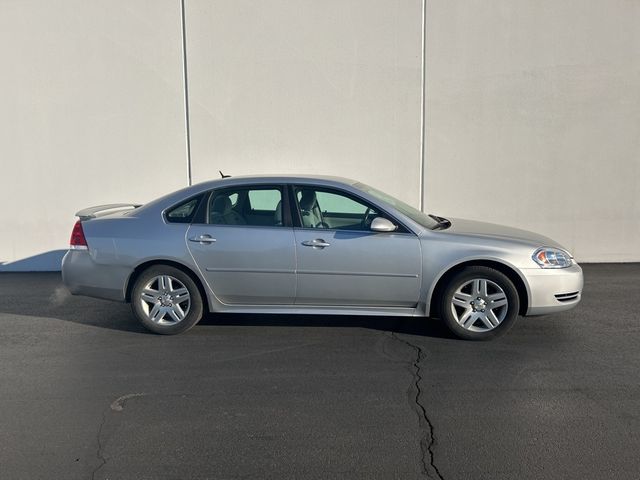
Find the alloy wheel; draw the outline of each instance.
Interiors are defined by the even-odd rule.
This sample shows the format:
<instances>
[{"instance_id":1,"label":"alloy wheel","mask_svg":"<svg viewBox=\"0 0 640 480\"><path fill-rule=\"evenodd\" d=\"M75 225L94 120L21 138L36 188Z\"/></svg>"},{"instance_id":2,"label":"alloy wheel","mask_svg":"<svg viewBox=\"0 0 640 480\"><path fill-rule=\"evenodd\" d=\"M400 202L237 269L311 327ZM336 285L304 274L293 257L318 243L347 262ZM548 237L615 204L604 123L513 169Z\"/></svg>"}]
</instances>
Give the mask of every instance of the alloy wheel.
<instances>
[{"instance_id":1,"label":"alloy wheel","mask_svg":"<svg viewBox=\"0 0 640 480\"><path fill-rule=\"evenodd\" d=\"M182 321L188 315L191 305L191 297L189 291L181 281L170 275L159 275L152 278L142 289L139 295L139 300L142 313L146 316L148 320L160 325L174 325Z\"/></svg>"},{"instance_id":2,"label":"alloy wheel","mask_svg":"<svg viewBox=\"0 0 640 480\"><path fill-rule=\"evenodd\" d=\"M458 324L465 329L472 332L486 332L494 329L501 324L507 315L509 306L506 293L496 282L483 278L474 278L463 283L455 291L452 297L450 305L451 311Z\"/></svg>"}]
</instances>

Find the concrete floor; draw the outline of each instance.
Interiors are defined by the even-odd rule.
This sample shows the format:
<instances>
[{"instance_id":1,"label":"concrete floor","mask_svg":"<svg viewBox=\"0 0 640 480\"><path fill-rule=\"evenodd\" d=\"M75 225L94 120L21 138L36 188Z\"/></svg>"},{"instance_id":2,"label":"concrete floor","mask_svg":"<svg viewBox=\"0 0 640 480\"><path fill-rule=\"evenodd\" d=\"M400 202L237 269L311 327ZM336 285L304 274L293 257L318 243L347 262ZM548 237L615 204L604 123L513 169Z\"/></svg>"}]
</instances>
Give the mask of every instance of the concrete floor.
<instances>
[{"instance_id":1,"label":"concrete floor","mask_svg":"<svg viewBox=\"0 0 640 480\"><path fill-rule=\"evenodd\" d=\"M586 265L584 301L576 310L552 316L521 319L506 337L485 344L453 340L437 321L416 319L295 316L221 316L208 318L184 336L166 337L147 334L136 323L126 305L67 295L58 274L0 274L0 479L141 479L326 478L399 479L428 478L461 479L639 479L640 473L640 318L636 306L640 300L640 264L622 265Z\"/></svg>"}]
</instances>

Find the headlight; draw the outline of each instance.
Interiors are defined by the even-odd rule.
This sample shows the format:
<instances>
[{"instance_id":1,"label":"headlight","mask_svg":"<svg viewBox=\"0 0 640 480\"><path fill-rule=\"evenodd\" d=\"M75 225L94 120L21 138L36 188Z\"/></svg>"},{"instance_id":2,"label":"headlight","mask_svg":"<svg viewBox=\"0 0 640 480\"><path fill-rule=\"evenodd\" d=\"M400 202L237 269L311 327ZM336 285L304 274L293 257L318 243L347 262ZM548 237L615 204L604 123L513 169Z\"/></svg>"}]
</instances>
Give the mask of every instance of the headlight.
<instances>
[{"instance_id":1,"label":"headlight","mask_svg":"<svg viewBox=\"0 0 640 480\"><path fill-rule=\"evenodd\" d=\"M571 255L567 252L561 249L546 247L539 248L533 253L532 258L541 268L565 268L570 267L573 263Z\"/></svg>"}]
</instances>

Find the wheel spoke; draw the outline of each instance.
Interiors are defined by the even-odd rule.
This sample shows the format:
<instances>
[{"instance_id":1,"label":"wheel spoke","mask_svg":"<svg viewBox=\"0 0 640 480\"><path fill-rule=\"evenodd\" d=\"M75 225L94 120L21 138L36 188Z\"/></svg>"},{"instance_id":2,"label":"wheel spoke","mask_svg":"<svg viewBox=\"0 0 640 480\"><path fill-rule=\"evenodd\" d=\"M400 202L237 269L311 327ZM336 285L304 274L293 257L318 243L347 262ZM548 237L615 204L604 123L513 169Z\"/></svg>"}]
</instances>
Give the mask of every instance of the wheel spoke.
<instances>
[{"instance_id":1,"label":"wheel spoke","mask_svg":"<svg viewBox=\"0 0 640 480\"><path fill-rule=\"evenodd\" d=\"M185 288L179 288L172 291L173 297L177 299L181 299L181 301L190 297L188 290Z\"/></svg>"},{"instance_id":2,"label":"wheel spoke","mask_svg":"<svg viewBox=\"0 0 640 480\"><path fill-rule=\"evenodd\" d=\"M178 303L174 303L172 307L172 313L174 314L178 321L180 321L185 318L185 313L184 311Z\"/></svg>"},{"instance_id":3,"label":"wheel spoke","mask_svg":"<svg viewBox=\"0 0 640 480\"><path fill-rule=\"evenodd\" d=\"M154 304L158 301L158 292L150 289L146 289L142 291L141 295L141 299L145 301L146 302Z\"/></svg>"},{"instance_id":4,"label":"wheel spoke","mask_svg":"<svg viewBox=\"0 0 640 480\"><path fill-rule=\"evenodd\" d=\"M166 311L174 322L178 322L183 319L181 319L173 308L170 308Z\"/></svg>"},{"instance_id":5,"label":"wheel spoke","mask_svg":"<svg viewBox=\"0 0 640 480\"><path fill-rule=\"evenodd\" d=\"M481 314L479 318L486 327L486 328L490 330L494 328L495 327L489 319L487 315L488 314Z\"/></svg>"},{"instance_id":6,"label":"wheel spoke","mask_svg":"<svg viewBox=\"0 0 640 480\"><path fill-rule=\"evenodd\" d=\"M469 328L473 326L477 320L478 318L478 313L476 312L472 312L472 313L463 326L466 328Z\"/></svg>"},{"instance_id":7,"label":"wheel spoke","mask_svg":"<svg viewBox=\"0 0 640 480\"><path fill-rule=\"evenodd\" d=\"M473 295L465 293L459 290L460 291L458 291L454 293L454 297L458 298L462 300L469 301L473 298Z\"/></svg>"},{"instance_id":8,"label":"wheel spoke","mask_svg":"<svg viewBox=\"0 0 640 480\"><path fill-rule=\"evenodd\" d=\"M459 319L458 321L460 325L461 325L465 328L469 328L477 319L477 315L472 309L468 309Z\"/></svg>"},{"instance_id":9,"label":"wheel spoke","mask_svg":"<svg viewBox=\"0 0 640 480\"><path fill-rule=\"evenodd\" d=\"M479 292L480 296L486 298L488 294L487 287L488 289L488 284L487 280L483 279L482 278L479 282Z\"/></svg>"},{"instance_id":10,"label":"wheel spoke","mask_svg":"<svg viewBox=\"0 0 640 480\"><path fill-rule=\"evenodd\" d=\"M164 316L164 312L159 302L153 306L153 307L149 313L149 317L152 321L157 322L161 320Z\"/></svg>"},{"instance_id":11,"label":"wheel spoke","mask_svg":"<svg viewBox=\"0 0 640 480\"><path fill-rule=\"evenodd\" d=\"M472 296L461 292L456 292L453 296L452 303L457 306L464 308L468 308L471 300Z\"/></svg>"},{"instance_id":12,"label":"wheel spoke","mask_svg":"<svg viewBox=\"0 0 640 480\"><path fill-rule=\"evenodd\" d=\"M489 310L486 314L486 316L493 328L499 325L500 321L493 310Z\"/></svg>"},{"instance_id":13,"label":"wheel spoke","mask_svg":"<svg viewBox=\"0 0 640 480\"><path fill-rule=\"evenodd\" d=\"M471 315L472 311L471 309L468 309L459 316L458 316L457 320L459 324L464 325L465 321L468 320L469 316Z\"/></svg>"},{"instance_id":14,"label":"wheel spoke","mask_svg":"<svg viewBox=\"0 0 640 480\"><path fill-rule=\"evenodd\" d=\"M505 295L503 294L495 294L494 297L500 297L502 298L497 298L493 300L490 297L490 301L487 306L490 310L504 306L508 303Z\"/></svg>"},{"instance_id":15,"label":"wheel spoke","mask_svg":"<svg viewBox=\"0 0 640 480\"><path fill-rule=\"evenodd\" d=\"M487 297L488 295L487 291L488 285L487 280L483 279L475 279L471 282L472 284L472 296L476 296Z\"/></svg>"}]
</instances>

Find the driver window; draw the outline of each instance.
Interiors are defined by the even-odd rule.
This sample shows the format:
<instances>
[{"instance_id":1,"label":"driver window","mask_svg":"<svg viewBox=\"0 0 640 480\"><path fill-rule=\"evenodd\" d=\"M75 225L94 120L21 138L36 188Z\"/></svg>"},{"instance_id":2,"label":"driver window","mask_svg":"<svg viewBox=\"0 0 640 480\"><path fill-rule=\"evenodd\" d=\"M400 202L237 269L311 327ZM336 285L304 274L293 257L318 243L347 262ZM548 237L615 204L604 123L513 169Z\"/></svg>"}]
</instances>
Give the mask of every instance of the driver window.
<instances>
[{"instance_id":1,"label":"driver window","mask_svg":"<svg viewBox=\"0 0 640 480\"><path fill-rule=\"evenodd\" d=\"M296 191L296 197L301 215L303 227L310 228L365 231L369 230L371 222L378 214L376 210L369 206L348 196L331 191L325 191L309 187L298 187Z\"/></svg>"}]
</instances>

